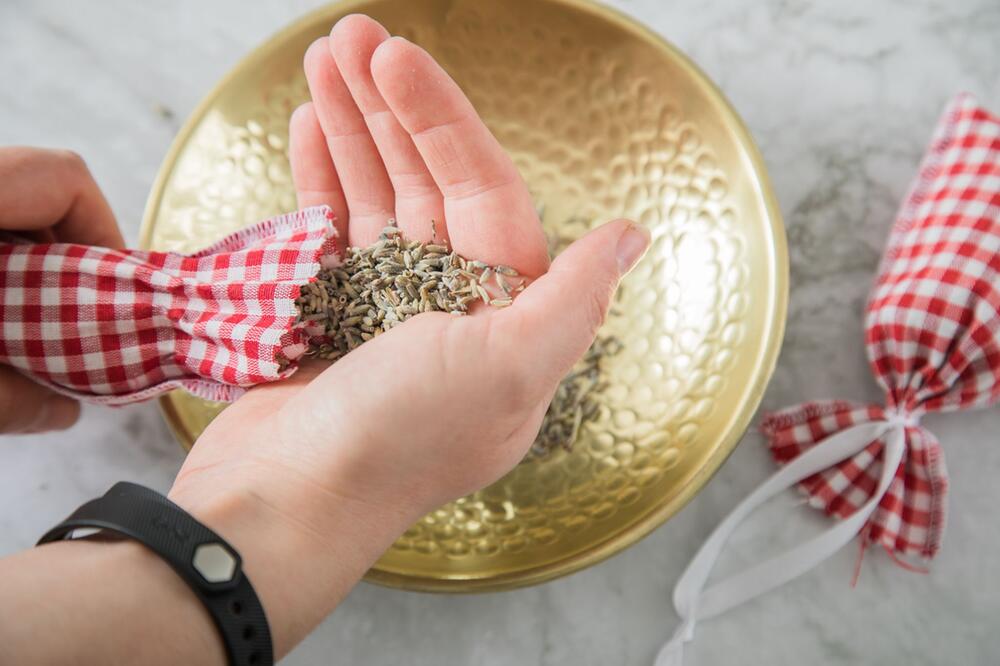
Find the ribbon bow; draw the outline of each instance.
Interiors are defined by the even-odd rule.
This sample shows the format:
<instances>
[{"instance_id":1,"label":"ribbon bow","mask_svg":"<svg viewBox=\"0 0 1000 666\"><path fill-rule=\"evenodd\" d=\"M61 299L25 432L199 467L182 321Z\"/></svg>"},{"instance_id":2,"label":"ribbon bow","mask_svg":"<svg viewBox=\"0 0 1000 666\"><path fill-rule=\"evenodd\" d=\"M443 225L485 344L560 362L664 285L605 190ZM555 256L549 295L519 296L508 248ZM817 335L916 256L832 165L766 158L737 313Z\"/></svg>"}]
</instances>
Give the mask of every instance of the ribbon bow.
<instances>
[{"instance_id":1,"label":"ribbon bow","mask_svg":"<svg viewBox=\"0 0 1000 666\"><path fill-rule=\"evenodd\" d=\"M656 666L680 666L684 643L693 639L695 622L714 616L778 586L811 569L860 534L864 544L878 543L898 563L910 567L898 555L933 557L939 550L945 523L947 476L940 444L918 421L923 414L989 406L1000 400L1000 119L977 106L971 95L959 95L945 110L911 189L892 229L866 311L866 348L872 371L885 394L885 406L838 401L809 402L767 415L761 427L773 456L783 467L741 503L718 526L683 573L674 590L674 606L683 623L657 657ZM840 520L820 535L706 588L711 570L730 535L745 518L767 500L797 483L811 504Z\"/></svg>"}]
</instances>

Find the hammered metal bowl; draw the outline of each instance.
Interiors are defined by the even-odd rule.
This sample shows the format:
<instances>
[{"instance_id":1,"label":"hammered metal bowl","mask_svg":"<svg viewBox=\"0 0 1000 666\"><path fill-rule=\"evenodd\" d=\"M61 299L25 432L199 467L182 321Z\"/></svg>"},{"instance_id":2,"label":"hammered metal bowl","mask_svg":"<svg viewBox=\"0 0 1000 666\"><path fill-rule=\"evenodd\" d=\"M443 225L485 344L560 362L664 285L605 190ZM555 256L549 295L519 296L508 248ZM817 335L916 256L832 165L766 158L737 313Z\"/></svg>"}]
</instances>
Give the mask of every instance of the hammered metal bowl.
<instances>
[{"instance_id":1,"label":"hammered metal bowl","mask_svg":"<svg viewBox=\"0 0 1000 666\"><path fill-rule=\"evenodd\" d=\"M654 33L610 10L578 0L508 0L500 4L468 0L373 0L340 3L308 15L267 41L224 78L187 121L162 165L147 206L142 239L146 247L190 252L243 225L296 207L286 152L288 115L308 94L300 66L305 48L345 14L363 11L431 52L458 81L521 170L544 210L543 223L550 234L574 239L601 222L624 215L652 229L652 250L626 281L606 330L624 341L624 352L609 361L610 386L602 395L602 414L570 452L522 465L493 486L434 511L408 530L369 572L367 580L402 588L451 592L505 589L537 583L589 566L637 541L680 509L712 475L736 445L757 406L776 359L782 336L787 294L787 258L781 219L760 157L745 127L714 85L689 60ZM188 447L222 407L177 391L161 399L164 414L181 443Z\"/></svg>"}]
</instances>

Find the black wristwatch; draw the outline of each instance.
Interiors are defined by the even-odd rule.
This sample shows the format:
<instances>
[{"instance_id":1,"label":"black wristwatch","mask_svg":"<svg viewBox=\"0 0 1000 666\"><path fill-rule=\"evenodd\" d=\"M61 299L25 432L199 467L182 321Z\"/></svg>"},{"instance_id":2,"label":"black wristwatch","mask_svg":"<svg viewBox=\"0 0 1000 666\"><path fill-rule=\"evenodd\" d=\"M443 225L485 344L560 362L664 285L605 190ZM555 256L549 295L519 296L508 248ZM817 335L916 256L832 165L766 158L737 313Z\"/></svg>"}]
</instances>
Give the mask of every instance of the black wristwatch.
<instances>
[{"instance_id":1,"label":"black wristwatch","mask_svg":"<svg viewBox=\"0 0 1000 666\"><path fill-rule=\"evenodd\" d=\"M192 589L209 611L222 637L230 665L271 666L274 662L270 631L264 610L249 580L243 572L240 554L220 537L161 494L137 484L118 482L104 496L83 505L64 521L50 530L39 540L38 545L76 536L76 530L107 530L141 542L168 563Z\"/></svg>"}]
</instances>

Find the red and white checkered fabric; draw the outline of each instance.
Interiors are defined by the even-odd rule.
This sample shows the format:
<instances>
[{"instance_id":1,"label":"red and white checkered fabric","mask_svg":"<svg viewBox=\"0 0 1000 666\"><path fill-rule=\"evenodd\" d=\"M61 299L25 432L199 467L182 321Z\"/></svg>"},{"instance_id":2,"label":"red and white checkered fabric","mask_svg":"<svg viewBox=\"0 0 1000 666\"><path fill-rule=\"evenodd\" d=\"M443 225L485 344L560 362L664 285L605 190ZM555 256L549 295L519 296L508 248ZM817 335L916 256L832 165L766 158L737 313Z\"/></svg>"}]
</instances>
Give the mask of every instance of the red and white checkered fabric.
<instances>
[{"instance_id":1,"label":"red and white checkered fabric","mask_svg":"<svg viewBox=\"0 0 1000 666\"><path fill-rule=\"evenodd\" d=\"M886 395L885 407L837 401L810 402L767 415L761 425L775 459L783 465L832 435L856 424L891 419L906 421L906 453L892 483L863 532L867 542L880 544L890 552L933 558L940 546L945 520L946 469L938 440L917 422L923 413L989 406L1000 400L1000 119L977 106L969 95L961 95L946 108L915 181L893 227L866 311L866 345L872 371ZM856 456L805 480L801 486L813 505L840 519L851 515L873 494L878 481L883 442L878 439Z\"/></svg>"},{"instance_id":2,"label":"red and white checkered fabric","mask_svg":"<svg viewBox=\"0 0 1000 666\"><path fill-rule=\"evenodd\" d=\"M94 403L117 404L140 401L180 386L210 400L233 400L249 386L282 378L294 371L294 367L281 368L280 359L295 360L305 349L294 302L302 285L314 279L321 266L337 262L332 210L323 206L272 218L231 235L194 255L101 248L61 243L48 244L0 243L0 361L59 391Z\"/></svg>"}]
</instances>

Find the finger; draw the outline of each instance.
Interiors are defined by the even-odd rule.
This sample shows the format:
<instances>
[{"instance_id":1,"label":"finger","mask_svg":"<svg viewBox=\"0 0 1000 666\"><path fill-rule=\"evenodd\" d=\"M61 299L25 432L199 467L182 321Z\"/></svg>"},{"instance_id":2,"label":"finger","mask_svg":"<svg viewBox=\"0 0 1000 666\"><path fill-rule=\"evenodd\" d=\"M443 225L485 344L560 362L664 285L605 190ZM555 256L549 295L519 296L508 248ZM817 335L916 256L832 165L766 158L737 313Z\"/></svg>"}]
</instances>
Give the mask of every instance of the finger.
<instances>
[{"instance_id":1,"label":"finger","mask_svg":"<svg viewBox=\"0 0 1000 666\"><path fill-rule=\"evenodd\" d=\"M460 88L424 50L399 37L394 37L378 45L372 58L371 71L378 90L400 123L410 135L444 197L448 231L454 248L462 254L493 264L511 265L524 275L534 277L544 272L548 266L547 247L531 197L514 164L481 120Z\"/></svg>"},{"instance_id":2,"label":"finger","mask_svg":"<svg viewBox=\"0 0 1000 666\"><path fill-rule=\"evenodd\" d=\"M364 246L376 241L379 232L394 214L394 193L384 165L362 115L356 105L334 61L329 48L329 38L321 38L310 46L305 56L305 71L317 118L324 132L328 148L343 188L349 214L348 242L352 245Z\"/></svg>"},{"instance_id":3,"label":"finger","mask_svg":"<svg viewBox=\"0 0 1000 666\"><path fill-rule=\"evenodd\" d=\"M82 159L73 152L21 147L0 148L0 225L0 229L15 231L28 231L52 228L59 241L115 248L124 248L124 241L115 221L113 213Z\"/></svg>"},{"instance_id":4,"label":"finger","mask_svg":"<svg viewBox=\"0 0 1000 666\"><path fill-rule=\"evenodd\" d=\"M80 411L79 403L71 398L58 394L32 381L11 367L0 365L0 434L23 434L67 429L77 421Z\"/></svg>"},{"instance_id":5,"label":"finger","mask_svg":"<svg viewBox=\"0 0 1000 666\"><path fill-rule=\"evenodd\" d=\"M447 242L443 197L408 132L403 128L378 91L371 73L371 58L378 45L390 37L383 26L367 16L355 14L341 19L332 30L330 45L333 57L380 153L395 193L395 217L406 238L430 242Z\"/></svg>"},{"instance_id":6,"label":"finger","mask_svg":"<svg viewBox=\"0 0 1000 666\"><path fill-rule=\"evenodd\" d=\"M613 294L620 280L644 254L650 242L649 230L626 220L619 220L601 226L573 244L558 256L547 273L529 286L515 301L512 307L495 313L498 327L511 327L501 339L511 340L520 350L531 349L531 354L513 354L532 364L545 363L556 380L565 375L591 344L606 315Z\"/></svg>"},{"instance_id":7,"label":"finger","mask_svg":"<svg viewBox=\"0 0 1000 666\"><path fill-rule=\"evenodd\" d=\"M345 249L348 236L348 208L337 172L327 147L326 140L316 115L313 103L308 101L294 111L289 123L289 152L292 175L300 208L321 205L330 206L335 215L334 223L338 232L341 250Z\"/></svg>"}]
</instances>

